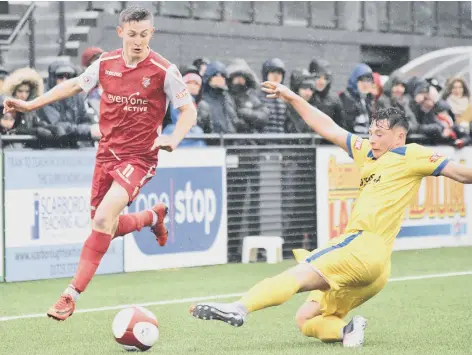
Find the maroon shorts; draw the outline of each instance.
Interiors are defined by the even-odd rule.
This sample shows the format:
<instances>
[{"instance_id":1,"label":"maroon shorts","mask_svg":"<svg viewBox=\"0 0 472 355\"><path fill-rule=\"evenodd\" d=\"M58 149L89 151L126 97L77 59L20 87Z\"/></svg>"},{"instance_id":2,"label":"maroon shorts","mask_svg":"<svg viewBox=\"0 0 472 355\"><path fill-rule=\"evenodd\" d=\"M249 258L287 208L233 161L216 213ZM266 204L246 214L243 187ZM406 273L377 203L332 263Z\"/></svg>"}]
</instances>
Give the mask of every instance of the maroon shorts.
<instances>
[{"instance_id":1,"label":"maroon shorts","mask_svg":"<svg viewBox=\"0 0 472 355\"><path fill-rule=\"evenodd\" d=\"M128 206L133 201L138 194L140 190L155 174L156 165L149 165L148 163L137 161L115 161L117 162L96 163L92 182L91 201L91 216L92 220L98 207L114 181L118 183L127 191L129 198Z\"/></svg>"}]
</instances>

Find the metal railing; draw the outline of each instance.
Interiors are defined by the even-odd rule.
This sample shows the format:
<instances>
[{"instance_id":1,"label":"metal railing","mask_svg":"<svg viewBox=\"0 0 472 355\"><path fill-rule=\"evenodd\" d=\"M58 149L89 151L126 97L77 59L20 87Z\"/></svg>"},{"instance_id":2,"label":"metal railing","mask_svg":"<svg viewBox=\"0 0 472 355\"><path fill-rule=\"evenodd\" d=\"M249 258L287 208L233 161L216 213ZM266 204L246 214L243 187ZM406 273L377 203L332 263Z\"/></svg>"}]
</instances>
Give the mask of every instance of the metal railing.
<instances>
[{"instance_id":1,"label":"metal railing","mask_svg":"<svg viewBox=\"0 0 472 355\"><path fill-rule=\"evenodd\" d=\"M62 55L61 56L65 54L66 44L66 28L65 7L65 3L61 0L58 4L59 8L58 12L59 38L58 37L59 47L59 55Z\"/></svg>"},{"instance_id":2,"label":"metal railing","mask_svg":"<svg viewBox=\"0 0 472 355\"><path fill-rule=\"evenodd\" d=\"M280 140L285 143L281 146L297 144L300 145L300 141L305 141L304 145L308 146L318 144L329 143L322 137L320 135L307 133L295 134L277 133L255 134L214 134L193 134L186 137L184 139L199 140L204 140L211 143L218 142L218 145L223 146L231 145L237 147L242 150L252 147L247 145L240 145L234 144L234 142L251 141L255 141L256 143L263 144L266 148L275 141L279 142L275 146L280 147ZM29 135L0 135L0 149L2 146L1 142L25 142L38 140L35 136ZM407 138L407 142L427 142L432 140L423 134L410 134ZM363 138L368 138L368 135L362 134L356 134Z\"/></svg>"},{"instance_id":3,"label":"metal railing","mask_svg":"<svg viewBox=\"0 0 472 355\"><path fill-rule=\"evenodd\" d=\"M15 28L8 38L9 39L4 40L0 40L0 46L10 46L15 40L18 36L21 30L22 30L26 23L28 23L28 40L29 44L28 48L29 64L30 67L34 67L36 62L35 53L35 38L34 13L36 6L33 1L28 7L15 27Z\"/></svg>"},{"instance_id":4,"label":"metal railing","mask_svg":"<svg viewBox=\"0 0 472 355\"><path fill-rule=\"evenodd\" d=\"M192 136L185 139L203 139L210 145L224 147L226 151L226 168L228 239L228 261L237 262L241 261L242 238L251 235L275 235L284 237L283 253L285 258L292 258L291 250L297 248L312 249L316 248L317 233L316 216L316 149L327 141L314 134L205 134ZM37 139L32 136L0 135L0 155L5 143L30 142ZM418 142L424 142L426 137L419 135L413 135L408 139Z\"/></svg>"}]
</instances>

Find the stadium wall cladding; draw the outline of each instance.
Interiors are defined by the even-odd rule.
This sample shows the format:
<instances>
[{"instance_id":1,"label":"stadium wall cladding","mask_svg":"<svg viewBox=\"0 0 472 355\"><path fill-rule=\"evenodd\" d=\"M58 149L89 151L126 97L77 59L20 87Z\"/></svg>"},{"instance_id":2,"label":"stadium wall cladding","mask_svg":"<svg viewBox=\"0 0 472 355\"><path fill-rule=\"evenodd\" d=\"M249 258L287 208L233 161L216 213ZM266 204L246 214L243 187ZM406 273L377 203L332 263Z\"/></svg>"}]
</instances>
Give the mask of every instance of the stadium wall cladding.
<instances>
[{"instance_id":1,"label":"stadium wall cladding","mask_svg":"<svg viewBox=\"0 0 472 355\"><path fill-rule=\"evenodd\" d=\"M219 60L227 64L234 58L244 58L255 72L260 76L262 64L268 58L279 57L284 61L289 72L296 68L307 68L310 61L314 58L327 60L331 63L334 81L332 87L335 91L345 88L350 74L356 64L362 62L369 64L374 69L385 76L415 58L433 50L470 44L470 39L443 35L441 31L433 36L427 31L423 34L409 32L408 27L397 29L397 33L389 32L381 32L382 20L367 16L363 19L350 17L345 10L337 20L342 22L338 29L323 29L270 24L247 24L236 22L170 18L159 16L155 16L155 26L157 30L151 43L152 48L177 65L190 64L195 58L207 57L213 60ZM81 45L80 54L87 46L96 45L108 50L122 46L120 40L116 35L116 15L104 12L101 16L98 26L92 29L89 38L94 39ZM361 6L355 2L344 6ZM371 25L375 22L381 25ZM364 29L360 30L361 23Z\"/></svg>"}]
</instances>

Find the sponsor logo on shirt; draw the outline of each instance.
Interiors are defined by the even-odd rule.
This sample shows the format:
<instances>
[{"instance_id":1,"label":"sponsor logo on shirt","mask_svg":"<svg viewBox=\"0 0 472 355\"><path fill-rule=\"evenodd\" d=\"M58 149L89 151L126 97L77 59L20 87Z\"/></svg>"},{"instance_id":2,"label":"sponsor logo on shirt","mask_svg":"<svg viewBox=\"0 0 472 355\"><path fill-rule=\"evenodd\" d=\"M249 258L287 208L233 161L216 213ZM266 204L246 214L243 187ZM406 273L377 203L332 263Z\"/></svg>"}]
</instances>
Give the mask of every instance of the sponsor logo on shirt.
<instances>
[{"instance_id":1,"label":"sponsor logo on shirt","mask_svg":"<svg viewBox=\"0 0 472 355\"><path fill-rule=\"evenodd\" d=\"M362 144L362 138L358 137L357 138L354 144L354 148L357 150L361 150Z\"/></svg>"},{"instance_id":2,"label":"sponsor logo on shirt","mask_svg":"<svg viewBox=\"0 0 472 355\"><path fill-rule=\"evenodd\" d=\"M362 188L364 187L371 182L375 184L380 182L381 180L381 175L371 174L371 175L367 177L361 178L360 184L360 188Z\"/></svg>"},{"instance_id":3,"label":"sponsor logo on shirt","mask_svg":"<svg viewBox=\"0 0 472 355\"><path fill-rule=\"evenodd\" d=\"M111 71L109 70L105 70L105 74L111 76L118 77L122 77L122 73L118 72Z\"/></svg>"},{"instance_id":4,"label":"sponsor logo on shirt","mask_svg":"<svg viewBox=\"0 0 472 355\"><path fill-rule=\"evenodd\" d=\"M82 80L85 84L89 84L92 80L92 78L91 77L86 75L87 76L82 76Z\"/></svg>"},{"instance_id":5,"label":"sponsor logo on shirt","mask_svg":"<svg viewBox=\"0 0 472 355\"><path fill-rule=\"evenodd\" d=\"M127 96L112 95L114 94L108 93L107 96L108 100L112 103L122 104L126 105L123 108L124 111L135 112L147 112L148 108L147 106L149 101L143 98L139 98L140 93L136 92L126 97Z\"/></svg>"},{"instance_id":6,"label":"sponsor logo on shirt","mask_svg":"<svg viewBox=\"0 0 472 355\"><path fill-rule=\"evenodd\" d=\"M186 88L184 89L178 93L176 95L176 99L181 99L188 95L189 93L187 89Z\"/></svg>"},{"instance_id":7,"label":"sponsor logo on shirt","mask_svg":"<svg viewBox=\"0 0 472 355\"><path fill-rule=\"evenodd\" d=\"M151 78L149 77L143 77L142 80L142 84L144 88L150 87L149 86L151 83Z\"/></svg>"},{"instance_id":8,"label":"sponsor logo on shirt","mask_svg":"<svg viewBox=\"0 0 472 355\"><path fill-rule=\"evenodd\" d=\"M430 158L431 159L429 159L431 163L433 163L440 159L442 157L444 157L442 155L438 153L434 153Z\"/></svg>"}]
</instances>

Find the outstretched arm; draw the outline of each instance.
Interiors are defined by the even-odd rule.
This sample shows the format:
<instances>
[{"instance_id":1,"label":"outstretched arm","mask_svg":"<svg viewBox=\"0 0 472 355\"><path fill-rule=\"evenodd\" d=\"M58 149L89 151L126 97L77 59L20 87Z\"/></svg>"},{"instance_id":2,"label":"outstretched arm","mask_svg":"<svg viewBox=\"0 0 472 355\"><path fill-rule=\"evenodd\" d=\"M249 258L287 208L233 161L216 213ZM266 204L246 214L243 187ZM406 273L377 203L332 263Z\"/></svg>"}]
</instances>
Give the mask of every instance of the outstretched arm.
<instances>
[{"instance_id":1,"label":"outstretched arm","mask_svg":"<svg viewBox=\"0 0 472 355\"><path fill-rule=\"evenodd\" d=\"M74 78L66 81L56 86L44 94L35 99L31 101L25 101L11 98L4 100L4 108L3 112L5 113L14 111L23 112L33 111L59 100L67 98L77 94L82 91L78 78Z\"/></svg>"},{"instance_id":2,"label":"outstretched arm","mask_svg":"<svg viewBox=\"0 0 472 355\"><path fill-rule=\"evenodd\" d=\"M192 104L186 104L186 105L179 107L180 114L178 119L176 125L175 129L171 137L175 142L177 146L185 137L192 127L196 124L197 120L197 112L195 106Z\"/></svg>"},{"instance_id":3,"label":"outstretched arm","mask_svg":"<svg viewBox=\"0 0 472 355\"><path fill-rule=\"evenodd\" d=\"M196 109L193 104L185 104L179 108L180 114L176 124L175 130L171 136L158 136L154 142L153 147L152 145L151 150L154 150L158 148L171 152L174 150L185 137L192 127L196 124L197 118L197 113Z\"/></svg>"},{"instance_id":4,"label":"outstretched arm","mask_svg":"<svg viewBox=\"0 0 472 355\"><path fill-rule=\"evenodd\" d=\"M319 110L312 106L302 98L283 85L272 82L264 82L262 85L262 90L267 93L267 98L280 98L284 100L293 107L307 124L317 133L327 140L337 145L346 151L348 151L347 142L348 132L339 126L328 116Z\"/></svg>"},{"instance_id":5,"label":"outstretched arm","mask_svg":"<svg viewBox=\"0 0 472 355\"><path fill-rule=\"evenodd\" d=\"M442 175L458 182L466 184L472 184L472 168L466 166L452 161L449 161L446 166L442 169L441 174Z\"/></svg>"}]
</instances>

